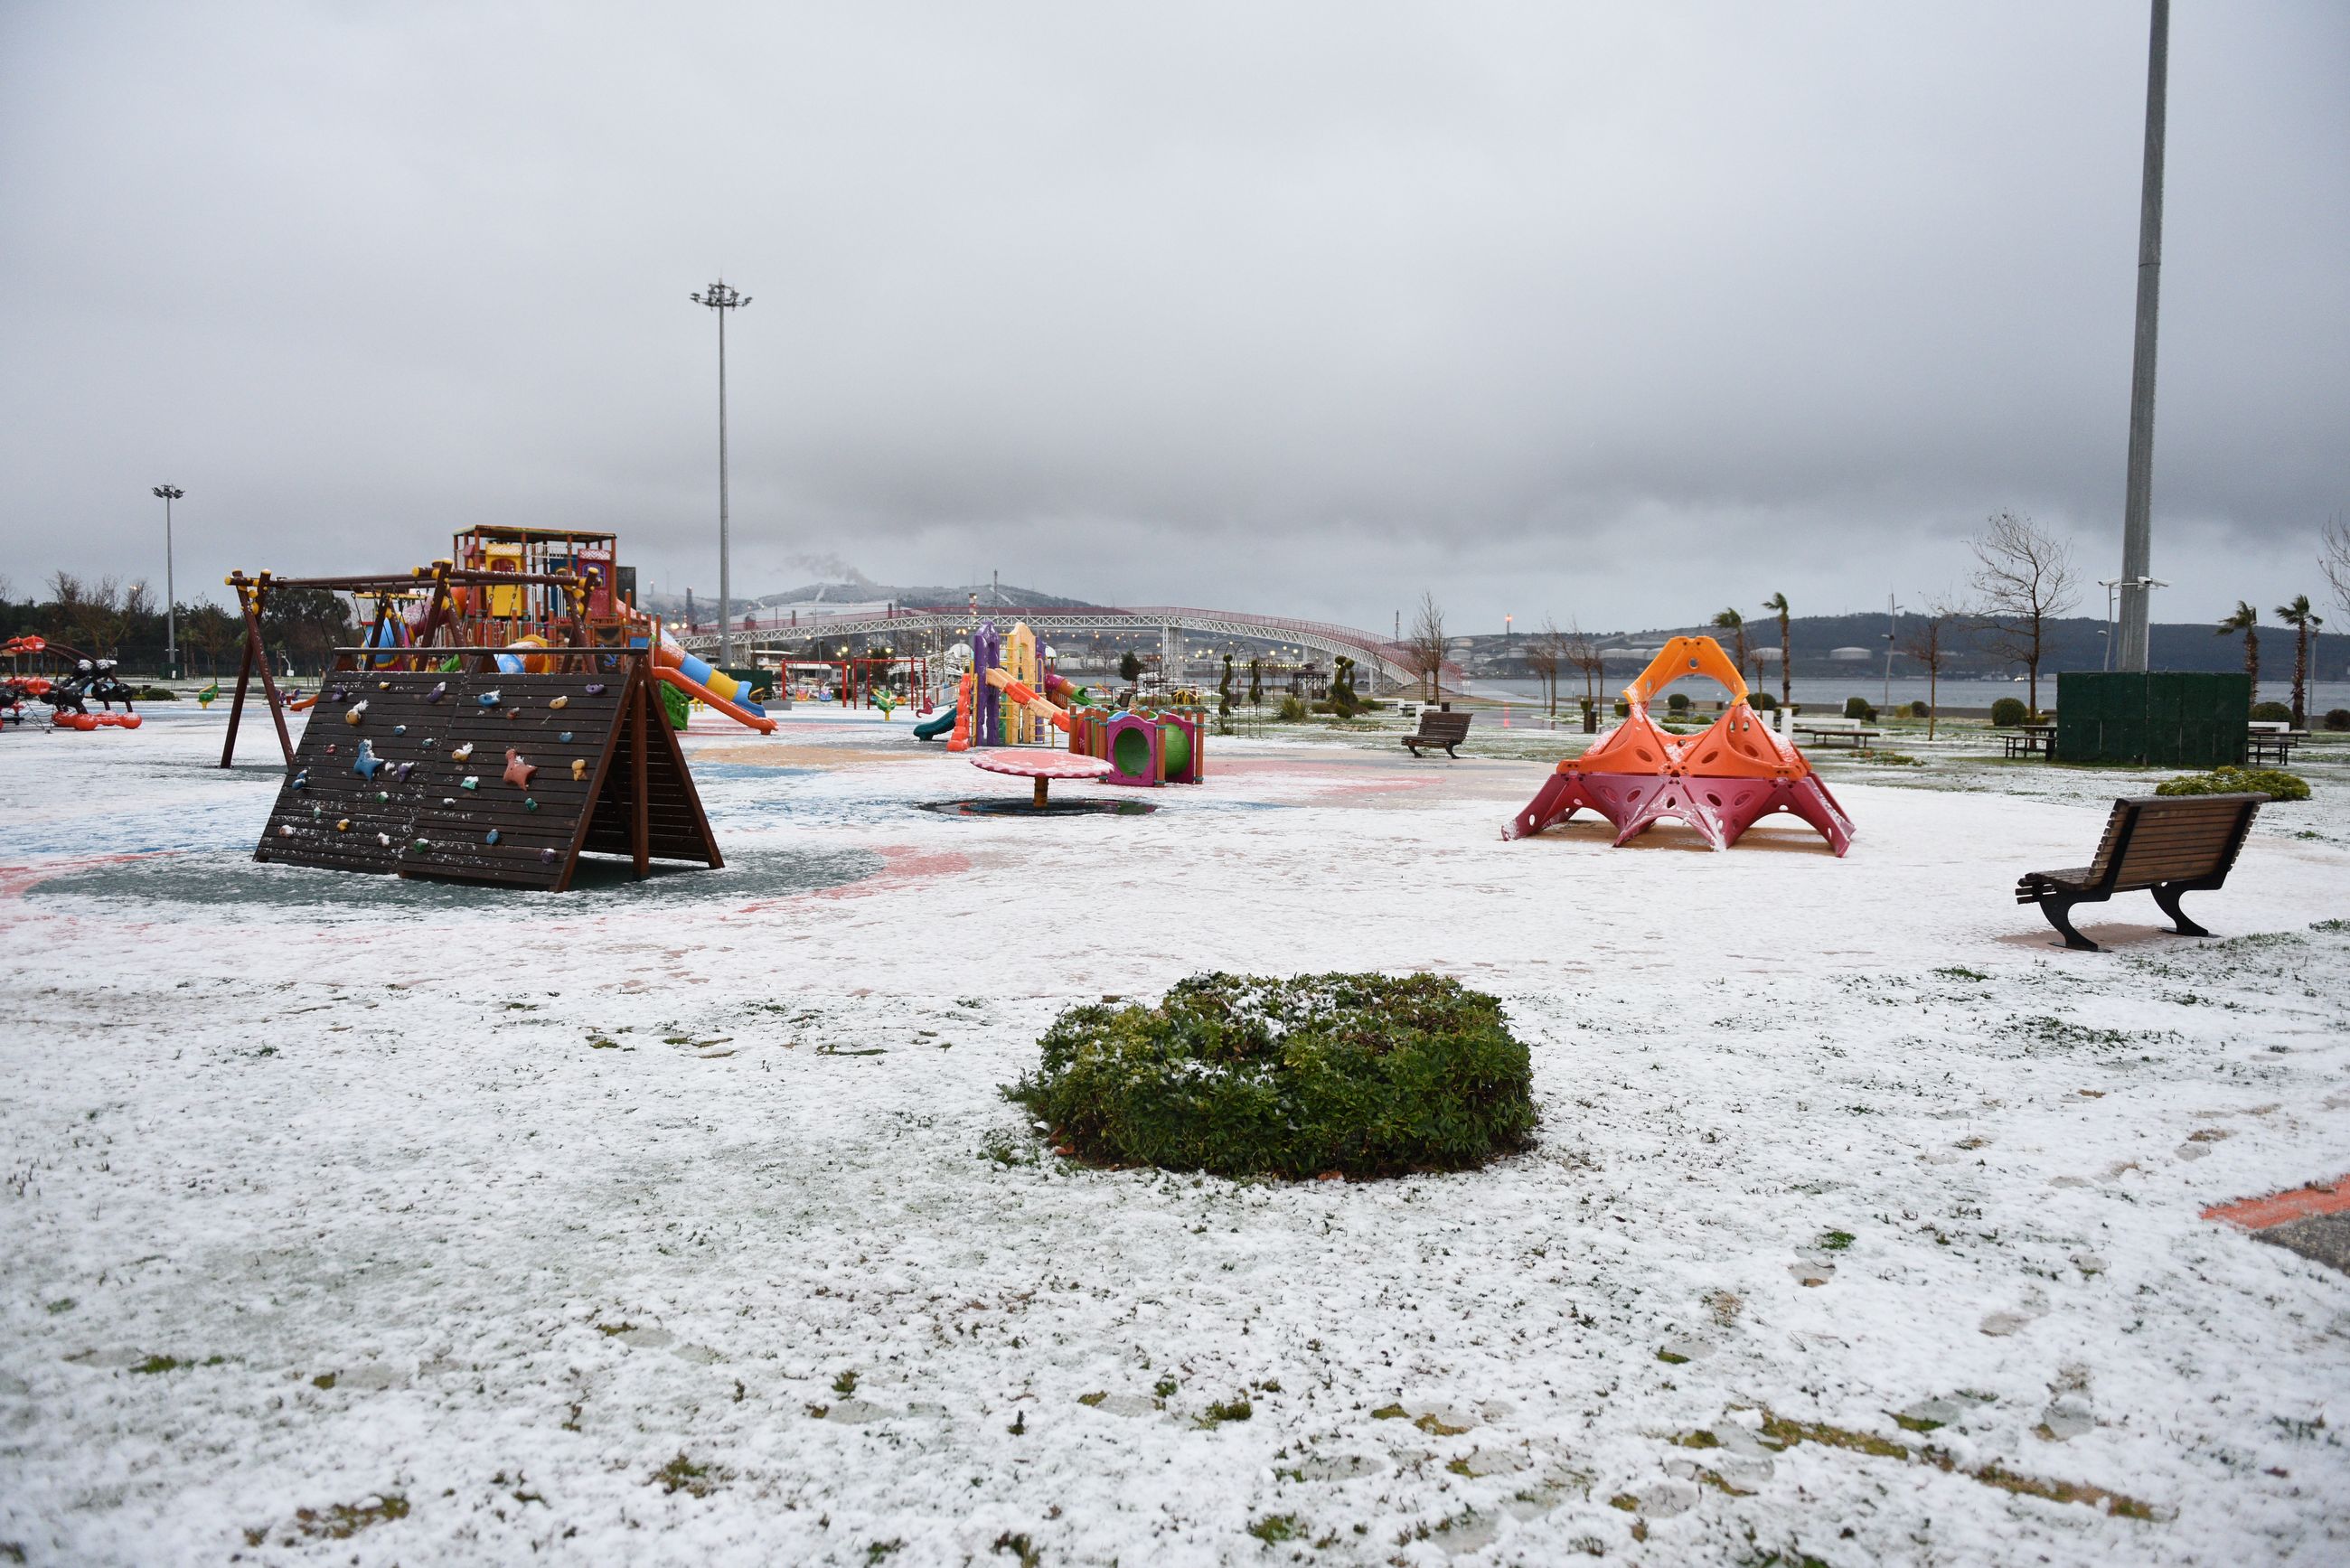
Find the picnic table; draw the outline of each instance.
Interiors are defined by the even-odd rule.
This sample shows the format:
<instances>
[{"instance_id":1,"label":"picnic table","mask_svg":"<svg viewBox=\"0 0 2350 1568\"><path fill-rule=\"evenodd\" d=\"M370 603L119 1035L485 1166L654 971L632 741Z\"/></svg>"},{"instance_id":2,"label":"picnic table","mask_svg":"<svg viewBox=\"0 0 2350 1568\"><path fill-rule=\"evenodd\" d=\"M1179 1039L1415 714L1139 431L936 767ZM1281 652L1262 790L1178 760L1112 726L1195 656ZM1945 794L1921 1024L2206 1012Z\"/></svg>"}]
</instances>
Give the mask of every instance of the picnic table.
<instances>
[{"instance_id":1,"label":"picnic table","mask_svg":"<svg viewBox=\"0 0 2350 1568\"><path fill-rule=\"evenodd\" d=\"M2053 723L2028 723L1999 732L2002 743L2004 756L2010 759L2037 755L2053 758L2056 726Z\"/></svg>"},{"instance_id":2,"label":"picnic table","mask_svg":"<svg viewBox=\"0 0 2350 1568\"><path fill-rule=\"evenodd\" d=\"M1872 749L1869 744L1880 736L1881 730L1856 724L1833 724L1819 723L1794 725L1794 733L1800 737L1807 736L1822 745L1842 742L1846 742L1856 751Z\"/></svg>"},{"instance_id":3,"label":"picnic table","mask_svg":"<svg viewBox=\"0 0 2350 1568\"><path fill-rule=\"evenodd\" d=\"M1076 780L1097 780L1113 770L1109 761L1077 753L1045 749L999 748L979 753L969 759L974 767L998 774L1028 777L1033 781L1032 806L1042 810L1048 803L1048 784L1055 779Z\"/></svg>"},{"instance_id":4,"label":"picnic table","mask_svg":"<svg viewBox=\"0 0 2350 1568\"><path fill-rule=\"evenodd\" d=\"M2269 728L2254 725L2247 728L2247 760L2255 764L2271 761L2280 765L2289 764L2293 748L2308 742L2308 732L2281 728Z\"/></svg>"}]
</instances>

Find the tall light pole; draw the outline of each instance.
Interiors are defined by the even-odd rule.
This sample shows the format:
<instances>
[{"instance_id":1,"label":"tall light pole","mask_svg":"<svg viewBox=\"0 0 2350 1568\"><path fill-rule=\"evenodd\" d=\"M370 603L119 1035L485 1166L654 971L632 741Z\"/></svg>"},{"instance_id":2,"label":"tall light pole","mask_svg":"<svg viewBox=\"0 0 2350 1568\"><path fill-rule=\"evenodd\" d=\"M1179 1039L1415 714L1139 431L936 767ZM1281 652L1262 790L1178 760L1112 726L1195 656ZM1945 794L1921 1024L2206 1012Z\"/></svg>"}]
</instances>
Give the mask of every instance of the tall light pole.
<instances>
[{"instance_id":1,"label":"tall light pole","mask_svg":"<svg viewBox=\"0 0 2350 1568\"><path fill-rule=\"evenodd\" d=\"M1887 710L1890 711L1890 675L1898 641L1898 617L1903 607L1898 606L1896 596L1888 595L1888 630L1885 637L1887 646L1882 703Z\"/></svg>"},{"instance_id":2,"label":"tall light pole","mask_svg":"<svg viewBox=\"0 0 2350 1568\"><path fill-rule=\"evenodd\" d=\"M152 487L152 494L166 502L167 605L167 678L177 680L179 673L176 649L176 618L172 561L172 503L184 495L184 491L169 483Z\"/></svg>"},{"instance_id":3,"label":"tall light pole","mask_svg":"<svg viewBox=\"0 0 2350 1568\"><path fill-rule=\"evenodd\" d=\"M2135 337L2126 489L2122 571L2119 582L2118 645L2115 667L2123 671L2147 671L2150 659L2150 489L2154 421L2166 127L2168 0L2151 0Z\"/></svg>"},{"instance_id":4,"label":"tall light pole","mask_svg":"<svg viewBox=\"0 0 2350 1568\"><path fill-rule=\"evenodd\" d=\"M720 279L690 298L715 312L718 324L719 377L720 624L719 664L723 667L732 665L731 573L729 531L725 354L725 321L729 311L749 306L751 299Z\"/></svg>"}]
</instances>

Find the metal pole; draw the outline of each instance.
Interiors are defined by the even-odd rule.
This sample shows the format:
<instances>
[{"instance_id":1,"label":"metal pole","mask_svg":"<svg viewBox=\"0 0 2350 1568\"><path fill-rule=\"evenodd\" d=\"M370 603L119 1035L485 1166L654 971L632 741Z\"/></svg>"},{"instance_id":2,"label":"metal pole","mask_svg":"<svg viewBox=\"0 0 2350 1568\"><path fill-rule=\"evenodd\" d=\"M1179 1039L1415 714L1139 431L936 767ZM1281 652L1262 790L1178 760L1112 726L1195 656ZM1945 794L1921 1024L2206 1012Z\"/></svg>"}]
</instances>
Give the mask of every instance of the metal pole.
<instances>
[{"instance_id":1,"label":"metal pole","mask_svg":"<svg viewBox=\"0 0 2350 1568\"><path fill-rule=\"evenodd\" d=\"M748 306L752 300L720 279L704 291L691 296L694 302L713 309L718 316L719 381L720 536L720 590L719 664L723 667L733 664L727 411L724 323L728 311Z\"/></svg>"},{"instance_id":2,"label":"metal pole","mask_svg":"<svg viewBox=\"0 0 2350 1568\"><path fill-rule=\"evenodd\" d=\"M153 487L151 493L166 501L167 586L166 589L167 628L167 679L177 679L179 671L176 651L176 621L172 510L173 501L185 495L183 490L168 483Z\"/></svg>"},{"instance_id":3,"label":"metal pole","mask_svg":"<svg viewBox=\"0 0 2350 1568\"><path fill-rule=\"evenodd\" d=\"M2154 421L2167 94L2168 0L2151 0L2137 306L2119 606L2117 670L2144 672L2149 667L2150 491Z\"/></svg>"}]
</instances>

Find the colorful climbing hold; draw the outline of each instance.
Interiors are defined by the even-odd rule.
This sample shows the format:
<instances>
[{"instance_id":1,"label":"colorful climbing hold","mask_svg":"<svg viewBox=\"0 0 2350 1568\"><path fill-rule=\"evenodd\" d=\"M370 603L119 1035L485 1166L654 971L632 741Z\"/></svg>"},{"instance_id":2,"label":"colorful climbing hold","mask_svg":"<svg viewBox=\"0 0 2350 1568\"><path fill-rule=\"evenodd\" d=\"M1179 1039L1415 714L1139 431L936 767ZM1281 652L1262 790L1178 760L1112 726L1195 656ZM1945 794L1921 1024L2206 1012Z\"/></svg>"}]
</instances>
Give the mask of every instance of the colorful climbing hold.
<instances>
[{"instance_id":1,"label":"colorful climbing hold","mask_svg":"<svg viewBox=\"0 0 2350 1568\"><path fill-rule=\"evenodd\" d=\"M506 753L506 763L503 775L505 782L518 788L527 788L532 775L538 770L515 750L509 748Z\"/></svg>"},{"instance_id":2,"label":"colorful climbing hold","mask_svg":"<svg viewBox=\"0 0 2350 1568\"><path fill-rule=\"evenodd\" d=\"M478 775L469 775L461 780L461 788L469 791L477 791L479 786L479 780Z\"/></svg>"},{"instance_id":3,"label":"colorful climbing hold","mask_svg":"<svg viewBox=\"0 0 2350 1568\"><path fill-rule=\"evenodd\" d=\"M470 742L460 745L452 752L452 759L462 763L469 760L473 751L473 746Z\"/></svg>"},{"instance_id":4,"label":"colorful climbing hold","mask_svg":"<svg viewBox=\"0 0 2350 1568\"><path fill-rule=\"evenodd\" d=\"M389 803L391 797L388 792L378 791L376 796L377 801L380 804Z\"/></svg>"},{"instance_id":5,"label":"colorful climbing hold","mask_svg":"<svg viewBox=\"0 0 2350 1568\"><path fill-rule=\"evenodd\" d=\"M500 842L500 835L499 830L493 828L486 833L484 841L487 845L494 846Z\"/></svg>"},{"instance_id":6,"label":"colorful climbing hold","mask_svg":"<svg viewBox=\"0 0 2350 1568\"><path fill-rule=\"evenodd\" d=\"M421 837L414 840L411 846L412 852L418 854L426 853L430 847L430 841Z\"/></svg>"},{"instance_id":7,"label":"colorful climbing hold","mask_svg":"<svg viewBox=\"0 0 2350 1568\"><path fill-rule=\"evenodd\" d=\"M377 836L380 846L389 847L392 842L390 836L387 833L379 832Z\"/></svg>"},{"instance_id":8,"label":"colorful climbing hold","mask_svg":"<svg viewBox=\"0 0 2350 1568\"><path fill-rule=\"evenodd\" d=\"M278 829L278 836L290 838L295 836L296 829L290 825L281 825Z\"/></svg>"},{"instance_id":9,"label":"colorful climbing hold","mask_svg":"<svg viewBox=\"0 0 2350 1568\"><path fill-rule=\"evenodd\" d=\"M402 762L395 765L396 783L405 784L416 764L414 762Z\"/></svg>"},{"instance_id":10,"label":"colorful climbing hold","mask_svg":"<svg viewBox=\"0 0 2350 1568\"><path fill-rule=\"evenodd\" d=\"M553 864L556 858L556 851L550 847L541 848L539 857L542 864Z\"/></svg>"},{"instance_id":11,"label":"colorful climbing hold","mask_svg":"<svg viewBox=\"0 0 2350 1568\"><path fill-rule=\"evenodd\" d=\"M337 820L336 828L338 832L348 832L351 825L348 817Z\"/></svg>"},{"instance_id":12,"label":"colorful climbing hold","mask_svg":"<svg viewBox=\"0 0 2350 1568\"><path fill-rule=\"evenodd\" d=\"M576 783L584 780L588 770L588 761L583 758L574 758L570 764L571 776Z\"/></svg>"},{"instance_id":13,"label":"colorful climbing hold","mask_svg":"<svg viewBox=\"0 0 2350 1568\"><path fill-rule=\"evenodd\" d=\"M588 696L595 696L601 695L607 689L603 682L587 684L583 689L584 693Z\"/></svg>"},{"instance_id":14,"label":"colorful climbing hold","mask_svg":"<svg viewBox=\"0 0 2350 1568\"><path fill-rule=\"evenodd\" d=\"M574 739L573 732L567 731L559 732L557 738L560 742L568 743Z\"/></svg>"},{"instance_id":15,"label":"colorful climbing hold","mask_svg":"<svg viewBox=\"0 0 2350 1568\"><path fill-rule=\"evenodd\" d=\"M309 776L307 769L296 773L290 782L289 787L297 790L307 790L309 783Z\"/></svg>"},{"instance_id":16,"label":"colorful climbing hold","mask_svg":"<svg viewBox=\"0 0 2350 1568\"><path fill-rule=\"evenodd\" d=\"M567 696L557 696L550 701L548 705L551 710L559 711L567 708L570 698Z\"/></svg>"},{"instance_id":17,"label":"colorful climbing hold","mask_svg":"<svg viewBox=\"0 0 2350 1568\"><path fill-rule=\"evenodd\" d=\"M394 734L397 736L404 736L408 728L403 724L396 724L394 728Z\"/></svg>"},{"instance_id":18,"label":"colorful climbing hold","mask_svg":"<svg viewBox=\"0 0 2350 1568\"><path fill-rule=\"evenodd\" d=\"M426 693L424 700L428 702L437 703L446 694L448 683L443 681L438 683Z\"/></svg>"},{"instance_id":19,"label":"colorful climbing hold","mask_svg":"<svg viewBox=\"0 0 2350 1568\"><path fill-rule=\"evenodd\" d=\"M386 764L373 753L370 742L362 740L353 767L353 772L372 779L375 774Z\"/></svg>"},{"instance_id":20,"label":"colorful climbing hold","mask_svg":"<svg viewBox=\"0 0 2350 1568\"><path fill-rule=\"evenodd\" d=\"M344 717L347 723L353 726L357 726L361 723L369 704L366 701L361 701L346 711Z\"/></svg>"},{"instance_id":21,"label":"colorful climbing hold","mask_svg":"<svg viewBox=\"0 0 2350 1568\"><path fill-rule=\"evenodd\" d=\"M479 694L477 703L484 708L495 708L502 704L502 696L498 690L492 691Z\"/></svg>"}]
</instances>

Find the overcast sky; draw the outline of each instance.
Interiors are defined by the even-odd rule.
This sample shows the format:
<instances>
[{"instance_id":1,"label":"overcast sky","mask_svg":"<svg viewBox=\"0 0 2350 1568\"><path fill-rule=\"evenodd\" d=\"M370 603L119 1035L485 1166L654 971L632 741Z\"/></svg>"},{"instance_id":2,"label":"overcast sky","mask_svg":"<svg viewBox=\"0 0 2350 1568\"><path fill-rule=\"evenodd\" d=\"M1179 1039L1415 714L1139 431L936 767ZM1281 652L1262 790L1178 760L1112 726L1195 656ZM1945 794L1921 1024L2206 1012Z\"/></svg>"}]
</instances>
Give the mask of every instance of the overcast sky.
<instances>
[{"instance_id":1,"label":"overcast sky","mask_svg":"<svg viewBox=\"0 0 2350 1568\"><path fill-rule=\"evenodd\" d=\"M0 8L0 565L20 596L56 569L162 576L159 482L178 483L180 595L212 593L230 566L316 572L402 568L443 552L453 528L493 521L612 528L650 587L716 592L715 327L686 296L721 273L754 299L729 326L736 593L785 588L837 563L892 583L1004 579L1091 598L1299 613L1378 628L1429 587L1459 632L1553 616L1601 628L1685 622L1785 589L1800 613L1855 609L1964 586L1967 535L1995 508L2020 508L2076 540L2084 578L2118 576L2147 39L2145 0L2058 5L890 4L675 7L537 5L120 5L7 0ZM2158 620L2318 591L2316 531L2350 509L2350 5L2183 0L2174 14L2155 519Z\"/></svg>"}]
</instances>

